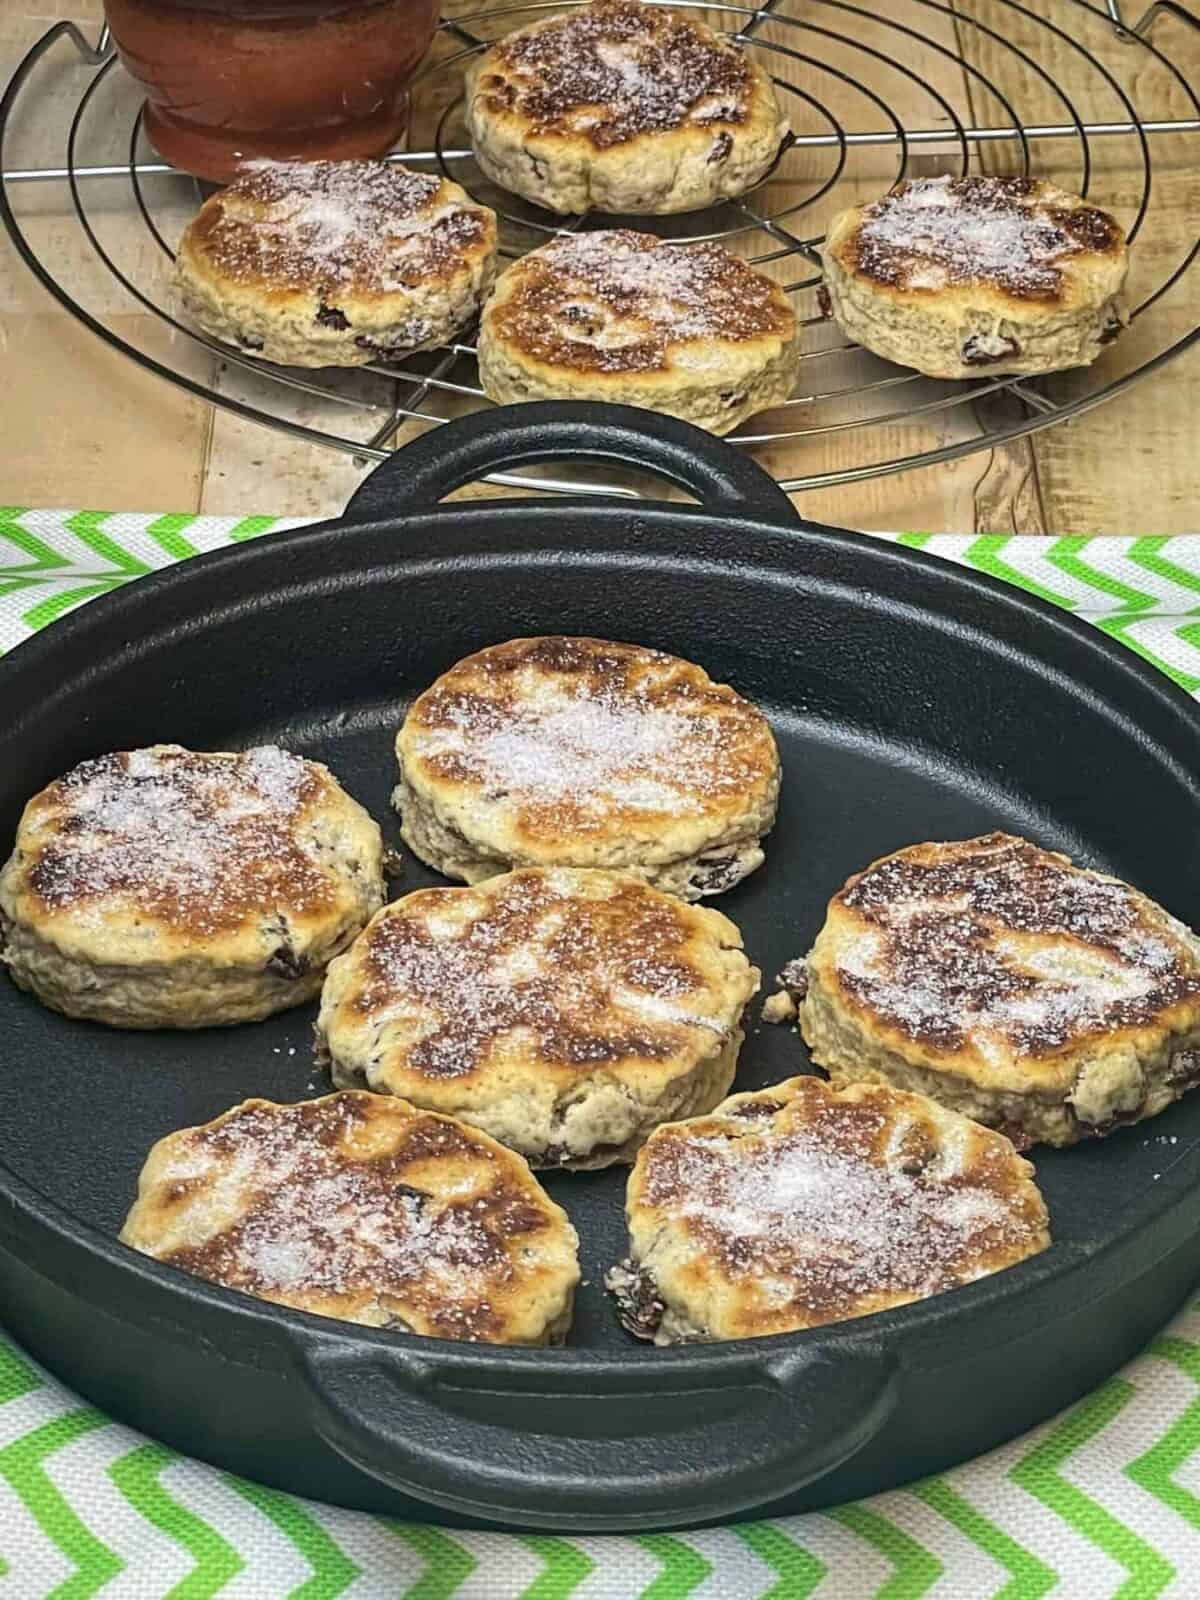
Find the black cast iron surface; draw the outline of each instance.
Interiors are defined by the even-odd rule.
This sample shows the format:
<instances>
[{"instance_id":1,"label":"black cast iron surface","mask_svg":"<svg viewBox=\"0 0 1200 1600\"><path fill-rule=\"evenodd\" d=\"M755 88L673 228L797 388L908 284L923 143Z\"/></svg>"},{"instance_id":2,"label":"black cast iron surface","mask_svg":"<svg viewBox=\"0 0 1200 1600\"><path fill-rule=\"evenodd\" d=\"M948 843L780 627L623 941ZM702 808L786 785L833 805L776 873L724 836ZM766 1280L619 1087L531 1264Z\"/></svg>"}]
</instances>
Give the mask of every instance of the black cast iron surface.
<instances>
[{"instance_id":1,"label":"black cast iron surface","mask_svg":"<svg viewBox=\"0 0 1200 1600\"><path fill-rule=\"evenodd\" d=\"M582 632L652 644L697 660L765 706L780 742L786 777L765 867L721 901L766 979L810 944L829 896L851 871L903 843L1006 827L1133 880L1187 921L1200 921L1197 712L1170 684L1097 633L976 575L855 536L801 526L777 489L741 456L684 426L606 407L524 407L470 419L402 453L367 483L343 524L276 536L174 569L94 604L17 651L0 669L0 833L10 838L25 798L86 755L168 739L207 749L272 741L327 762L397 844L391 741L406 702L463 653L521 633ZM623 1171L544 1178L580 1230L585 1281L568 1350L500 1351L363 1332L230 1295L141 1259L114 1243L148 1145L172 1129L209 1119L250 1094L292 1101L330 1088L311 1060L311 1007L253 1026L188 1034L119 1033L57 1017L7 985L0 987L0 1040L10 1091L0 1099L0 1318L55 1370L115 1413L195 1454L284 1487L372 1510L576 1529L663 1526L826 1503L900 1482L991 1446L1084 1393L1150 1335L1200 1272L1200 1095L1144 1126L1072 1151L1036 1153L1056 1243L1045 1256L975 1286L904 1310L790 1338L659 1353L624 1336L601 1289L604 1269L623 1253ZM705 501L705 507L521 502L434 505L441 493L489 468L596 455L661 472ZM808 1067L796 1034L755 1024L743 1050L737 1088L759 1087ZM408 856L401 893L439 880Z\"/></svg>"}]
</instances>

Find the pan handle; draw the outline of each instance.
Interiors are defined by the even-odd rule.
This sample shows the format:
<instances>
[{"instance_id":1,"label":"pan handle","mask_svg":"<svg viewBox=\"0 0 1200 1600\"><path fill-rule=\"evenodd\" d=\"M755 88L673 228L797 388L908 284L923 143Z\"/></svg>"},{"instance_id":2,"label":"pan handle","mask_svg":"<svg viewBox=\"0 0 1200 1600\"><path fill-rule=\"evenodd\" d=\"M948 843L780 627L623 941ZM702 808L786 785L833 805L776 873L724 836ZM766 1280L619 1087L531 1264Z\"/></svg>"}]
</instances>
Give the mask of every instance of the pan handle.
<instances>
[{"instance_id":1,"label":"pan handle","mask_svg":"<svg viewBox=\"0 0 1200 1600\"><path fill-rule=\"evenodd\" d=\"M315 1429L332 1449L362 1472L415 1499L464 1515L517 1526L615 1532L645 1527L682 1526L743 1513L776 1501L846 1462L877 1434L896 1404L897 1360L859 1341L730 1365L728 1357L613 1364L560 1372L497 1355L486 1368L410 1351L378 1351L322 1339L306 1345L301 1364Z\"/></svg>"},{"instance_id":2,"label":"pan handle","mask_svg":"<svg viewBox=\"0 0 1200 1600\"><path fill-rule=\"evenodd\" d=\"M743 452L706 432L676 419L629 407L587 402L538 402L502 407L474 414L427 432L378 466L350 500L344 518L351 523L372 522L434 507L448 493L485 475L546 461L610 462L658 476L693 494L705 508L795 524L798 514L774 481Z\"/></svg>"}]
</instances>

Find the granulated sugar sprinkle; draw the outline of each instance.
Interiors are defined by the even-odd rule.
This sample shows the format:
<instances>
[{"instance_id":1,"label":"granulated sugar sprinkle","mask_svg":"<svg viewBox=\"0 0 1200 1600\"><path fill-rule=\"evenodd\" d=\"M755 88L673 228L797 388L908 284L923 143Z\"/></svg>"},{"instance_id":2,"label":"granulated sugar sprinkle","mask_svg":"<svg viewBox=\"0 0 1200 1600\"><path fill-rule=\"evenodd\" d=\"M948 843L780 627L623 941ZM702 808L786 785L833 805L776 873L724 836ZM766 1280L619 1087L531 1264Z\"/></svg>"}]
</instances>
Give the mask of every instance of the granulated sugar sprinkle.
<instances>
[{"instance_id":1,"label":"granulated sugar sprinkle","mask_svg":"<svg viewBox=\"0 0 1200 1600\"><path fill-rule=\"evenodd\" d=\"M365 161L286 163L260 161L248 164L244 175L213 201L208 246L224 273L336 296L338 292L395 292L416 287L423 279L453 271L486 234L485 212L443 195L443 181L429 175L409 172L396 164Z\"/></svg>"},{"instance_id":2,"label":"granulated sugar sprinkle","mask_svg":"<svg viewBox=\"0 0 1200 1600\"><path fill-rule=\"evenodd\" d=\"M338 1309L348 1315L384 1306L423 1311L446 1337L486 1337L493 1319L486 1295L514 1278L504 1236L533 1235L549 1222L510 1187L507 1174L463 1132L428 1119L372 1108L369 1119L350 1096L287 1107L240 1107L218 1126L180 1136L159 1182L186 1191L173 1220L200 1241L155 1253L177 1265L226 1285L297 1303L345 1302ZM453 1160L451 1189L439 1196L428 1165L440 1142ZM400 1181L411 1164L434 1189L415 1188ZM214 1219L235 1218L209 1231Z\"/></svg>"},{"instance_id":3,"label":"granulated sugar sprinkle","mask_svg":"<svg viewBox=\"0 0 1200 1600\"><path fill-rule=\"evenodd\" d=\"M499 103L528 118L537 132L553 127L584 134L600 149L646 134L676 129L688 123L701 126L745 120L752 78L738 47L710 36L687 19L625 0L600 0L502 44L498 53L509 84L496 95Z\"/></svg>"},{"instance_id":4,"label":"granulated sugar sprinkle","mask_svg":"<svg viewBox=\"0 0 1200 1600\"><path fill-rule=\"evenodd\" d=\"M504 1072L513 1061L536 1059L582 1072L611 1070L629 1057L693 1060L698 1029L706 1052L729 1033L730 1019L721 1013L720 996L687 961L693 926L681 907L637 883L623 882L611 889L576 881L570 873L522 871L474 891L433 892L411 898L377 920L356 949L363 974L347 1007L370 1016L373 1028L388 1029L388 1047L406 1069L432 1079L458 1078L484 1064ZM443 895L453 911L440 915Z\"/></svg>"},{"instance_id":5,"label":"granulated sugar sprinkle","mask_svg":"<svg viewBox=\"0 0 1200 1600\"><path fill-rule=\"evenodd\" d=\"M541 714L515 720L467 749L467 758L491 783L524 793L554 797L584 792L601 805L607 799L636 810L675 809L690 774L704 780L703 757L705 741L694 721L666 711L646 711L589 700L564 699Z\"/></svg>"},{"instance_id":6,"label":"granulated sugar sprinkle","mask_svg":"<svg viewBox=\"0 0 1200 1600\"><path fill-rule=\"evenodd\" d=\"M602 230L558 239L523 259L517 291L495 314L501 330L522 349L541 358L601 370L650 370L663 365L673 342L704 339L743 341L770 335L789 338L794 327L794 314L776 285L717 244L671 245L632 230Z\"/></svg>"},{"instance_id":7,"label":"granulated sugar sprinkle","mask_svg":"<svg viewBox=\"0 0 1200 1600\"><path fill-rule=\"evenodd\" d=\"M1110 217L1094 208L1070 206L1069 196L1031 180L984 177L960 179L938 178L912 180L866 209L857 231L855 250L860 271L879 282L906 288L937 290L955 284L991 281L1017 297L1044 298L1058 292L1063 262L1087 250L1111 250L1119 237Z\"/></svg>"},{"instance_id":8,"label":"granulated sugar sprinkle","mask_svg":"<svg viewBox=\"0 0 1200 1600\"><path fill-rule=\"evenodd\" d=\"M71 907L75 918L86 918L95 902L138 908L202 934L237 921L252 907L268 912L281 905L298 911L321 904L329 893L326 876L300 847L293 822L318 789L320 775L305 761L273 746L256 748L230 759L165 746L102 757L82 764L52 787L35 814L37 857L29 872L30 888L52 909Z\"/></svg>"},{"instance_id":9,"label":"granulated sugar sprinkle","mask_svg":"<svg viewBox=\"0 0 1200 1600\"><path fill-rule=\"evenodd\" d=\"M673 706L651 697L653 680L640 688L593 680L579 682L548 680L507 702L490 699L484 687L476 692L434 691L435 725L418 718L415 753L436 772L444 767L449 776L467 776L513 808L567 807L574 825L585 829L610 822L613 810L677 815L700 811L712 800L735 795L762 778L764 721L755 709L739 699L686 711L687 696L681 693Z\"/></svg>"},{"instance_id":10,"label":"granulated sugar sprinkle","mask_svg":"<svg viewBox=\"0 0 1200 1600\"><path fill-rule=\"evenodd\" d=\"M865 924L840 947L837 962L840 982L879 1014L911 1035L945 1049L958 1049L968 1038L986 1054L1009 1046L1031 1054L1055 1050L1081 1034L1150 1020L1167 1005L1200 993L1200 965L1165 917L1121 883L1081 872L1022 840L997 835L945 850L929 859L903 854L875 865L838 898Z\"/></svg>"},{"instance_id":11,"label":"granulated sugar sprinkle","mask_svg":"<svg viewBox=\"0 0 1200 1600\"><path fill-rule=\"evenodd\" d=\"M847 1312L859 1298L886 1295L919 1298L985 1273L989 1254L1032 1247L1036 1234L1028 1216L986 1183L986 1169L973 1176L951 1169L945 1181L939 1178L936 1160L925 1172L912 1176L873 1153L871 1140L823 1137L824 1119L814 1128L732 1139L678 1136L650 1147L644 1199L695 1226L735 1276L768 1274L781 1281L791 1299L817 1320Z\"/></svg>"}]
</instances>

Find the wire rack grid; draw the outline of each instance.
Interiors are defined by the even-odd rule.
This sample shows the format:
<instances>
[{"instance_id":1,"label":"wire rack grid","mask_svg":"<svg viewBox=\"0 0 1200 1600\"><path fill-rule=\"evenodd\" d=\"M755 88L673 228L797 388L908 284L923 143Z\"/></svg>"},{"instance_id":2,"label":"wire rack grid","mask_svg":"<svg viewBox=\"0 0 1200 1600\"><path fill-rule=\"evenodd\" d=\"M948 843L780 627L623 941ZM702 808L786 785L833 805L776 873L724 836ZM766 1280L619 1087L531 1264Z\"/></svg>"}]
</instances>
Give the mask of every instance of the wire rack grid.
<instances>
[{"instance_id":1,"label":"wire rack grid","mask_svg":"<svg viewBox=\"0 0 1200 1600\"><path fill-rule=\"evenodd\" d=\"M793 398L745 424L732 438L758 455L790 493L841 484L959 457L1062 422L1121 393L1191 347L1200 332L1163 308L1200 251L1200 238L1184 239L1137 276L1132 330L1083 378L997 378L951 383L919 377L847 344L819 308L819 245L832 214L915 173L993 171L1045 175L1119 212L1134 250L1156 217L1155 150L1200 132L1200 99L1169 45L1200 21L1174 0L1158 0L1136 21L1123 14L1122 0L914 0L900 14L843 0L766 0L761 7L669 0L734 36L770 70L794 131L770 175L748 196L703 213L622 220L678 243L717 239L783 283L806 331L801 383ZM479 385L471 332L441 350L348 374L283 370L217 343L177 319L167 289L174 238L200 200L200 186L155 158L144 139L139 98L117 62L106 28L93 46L78 25L62 20L34 43L0 98L0 217L17 252L49 292L92 332L143 368L246 419L370 463L384 459L402 438L487 404ZM611 217L556 218L489 184L473 160L463 124L462 67L493 38L563 5L563 0L528 0L449 19L413 89L417 126L429 140L392 158L451 177L500 216L502 256L513 259L557 233L615 225ZM75 220L109 285L99 309L66 284L52 252L31 231L16 191L35 184L68 185ZM22 167L10 158L14 126L23 112L39 113L39 90L64 112L62 164ZM121 296L173 330L172 350L204 346L218 363L206 377L183 354L170 361L127 340L113 325ZM498 475L491 480L524 489L637 495L628 483L537 475ZM133 247L109 238L111 218L134 213L145 230ZM75 50L70 88L63 92L60 44ZM1152 99L1183 114L1151 117L1140 109Z\"/></svg>"}]
</instances>

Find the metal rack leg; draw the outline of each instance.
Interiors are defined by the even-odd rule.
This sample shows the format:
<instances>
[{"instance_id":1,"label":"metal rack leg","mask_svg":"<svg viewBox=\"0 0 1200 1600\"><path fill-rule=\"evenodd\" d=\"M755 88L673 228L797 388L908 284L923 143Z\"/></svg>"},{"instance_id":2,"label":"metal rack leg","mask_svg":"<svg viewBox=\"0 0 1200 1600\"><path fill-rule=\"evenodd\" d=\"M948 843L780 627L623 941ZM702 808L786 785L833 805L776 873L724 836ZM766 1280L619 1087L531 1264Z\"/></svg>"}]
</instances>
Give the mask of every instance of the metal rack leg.
<instances>
[{"instance_id":1,"label":"metal rack leg","mask_svg":"<svg viewBox=\"0 0 1200 1600\"><path fill-rule=\"evenodd\" d=\"M1155 0L1132 29L1133 34L1142 39L1146 39L1161 14L1165 13L1174 17L1195 27L1200 24L1196 15L1175 0Z\"/></svg>"},{"instance_id":2,"label":"metal rack leg","mask_svg":"<svg viewBox=\"0 0 1200 1600\"><path fill-rule=\"evenodd\" d=\"M79 55L86 64L96 66L103 64L114 52L109 25L104 23L94 48L89 42L79 27L71 22L66 22L63 29L71 39Z\"/></svg>"},{"instance_id":3,"label":"metal rack leg","mask_svg":"<svg viewBox=\"0 0 1200 1600\"><path fill-rule=\"evenodd\" d=\"M373 436L357 440L306 425L290 414L234 401L128 344L70 296L49 267L36 258L12 211L9 184L63 181L103 178L129 179L173 175L186 186L193 181L158 161L15 169L4 166L4 136L12 105L35 64L56 41L69 35L73 57L91 69L84 77L100 77L114 62L114 45L106 27L92 44L77 24L64 21L52 26L34 46L0 99L0 233L6 228L16 249L50 293L85 326L145 370L232 413L308 443L330 446L362 462L386 458L400 423L410 418L436 426L448 420L426 401L435 389L482 397L478 389L444 380L456 359L475 355L469 345L458 341L424 373L388 373L393 385L372 419ZM1148 36L1168 18L1197 26L1193 0L1138 0L1136 5L1117 0L1060 0L1064 7L1081 7L1115 50L1115 40L1144 49L1170 71L1190 102L1191 117L1143 118L1120 90L1128 121L1031 124L1014 113L1010 123L957 129L957 140L982 148L1019 141L1078 139L1139 139L1149 169L1147 140L1200 132L1200 104L1186 78ZM910 455L861 461L834 471L783 480L790 491L855 481L957 457L988 444L998 444L1076 414L1120 392L1200 340L1198 327L1136 368L1067 403L1014 380L1002 386L1023 402L1021 418L975 436ZM797 149L865 149L903 145L939 153L956 140L954 130L942 125L907 127L889 113L891 125L820 128L803 124L791 141ZM932 401L908 404L896 413L845 420L836 410L814 420L811 427L787 430L740 442L800 441L809 437L936 413L973 400L974 390L960 395L938 392ZM717 7L742 23L739 38L763 51L796 54L773 42L774 27L812 25L789 14L789 0L747 0L735 6L726 2ZM793 252L812 261L813 242L779 218L755 217L757 224L779 247L763 260L773 260ZM569 492L591 487L562 480L503 475L497 480L517 487ZM399 154L396 158L415 164L466 157L468 151L439 149ZM467 52L483 44L470 29L473 18L445 26ZM1199 255L1196 245L1141 310L1163 295ZM856 17L872 15L859 0L826 0L831 5ZM835 405L855 388L833 388L805 398ZM904 376L862 385L862 391L921 380ZM941 0L925 0L932 10L948 15L955 8ZM290 388L311 389L314 385L270 373ZM806 355L838 357L844 353L833 347L808 351ZM701 5L704 0L659 0L684 7ZM842 43L854 44L852 36L821 30ZM539 7L551 9L562 0L538 0ZM636 490L603 489L636 499ZM803 278L787 287L793 291L810 284ZM886 21L887 6L875 8ZM1007 8L1016 0L994 0Z\"/></svg>"}]
</instances>

